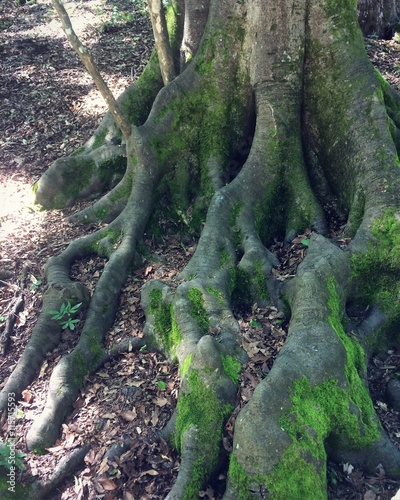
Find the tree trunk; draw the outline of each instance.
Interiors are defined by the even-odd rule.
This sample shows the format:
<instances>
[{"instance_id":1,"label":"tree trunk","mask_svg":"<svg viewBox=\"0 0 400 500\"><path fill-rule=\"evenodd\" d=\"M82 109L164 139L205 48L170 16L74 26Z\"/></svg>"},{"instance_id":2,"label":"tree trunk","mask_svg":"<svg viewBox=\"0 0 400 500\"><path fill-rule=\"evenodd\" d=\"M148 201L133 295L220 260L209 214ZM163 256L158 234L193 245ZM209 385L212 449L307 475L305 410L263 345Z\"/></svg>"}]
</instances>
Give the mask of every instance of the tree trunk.
<instances>
[{"instance_id":1,"label":"tree trunk","mask_svg":"<svg viewBox=\"0 0 400 500\"><path fill-rule=\"evenodd\" d=\"M391 38L396 30L396 25L398 24L400 16L400 4L399 0L358 0L359 18L360 25L364 34L367 35L375 35L381 38Z\"/></svg>"},{"instance_id":2,"label":"tree trunk","mask_svg":"<svg viewBox=\"0 0 400 500\"><path fill-rule=\"evenodd\" d=\"M164 432L182 456L178 478L167 499L198 498L198 491L222 460L222 427L234 408L239 373L246 356L241 346L240 327L232 312L237 304L281 305L290 319L288 338L273 366L236 419L225 498L312 498L327 498L326 460L350 461L370 472L380 464L395 477L400 477L400 454L380 426L365 383L368 359L377 351L398 343L398 302L400 270L400 173L396 137L400 123L400 97L372 67L367 59L354 1L308 0L214 0L199 2L174 2L168 15L179 15L171 42L175 60L182 60L190 41L190 57L184 57L181 74L163 88L155 55L138 83L118 101L133 127L123 147L121 135L110 116L106 117L92 139L72 157L56 162L37 184L36 199L47 208L63 205L111 185L115 165L126 157L126 169L119 183L90 208L73 216L78 221L108 221L109 225L72 243L62 254L49 260L46 270L48 288L43 300L43 309L27 351L0 395L0 409L5 411L8 392L20 394L38 370L41 358L57 340L60 329L48 319L48 309L57 309L66 300L87 303L87 314L78 345L59 364L51 377L47 405L26 438L30 449L49 447L57 438L62 421L77 396L85 376L126 345L107 353L102 342L114 319L119 291L135 261L143 233L155 229L160 213L159 197L169 204L162 217L170 216L183 234L198 235L197 249L176 285L153 281L142 288L142 304L147 316L144 337L133 346L157 349L180 364L181 388L176 412ZM295 277L279 281L273 268L280 263L267 247L277 238L290 241L306 228L314 230L307 253ZM68 279L71 263L93 252L109 259L90 302L84 288ZM332 208L345 221L340 235L328 231ZM345 312L350 305L354 318L350 319ZM78 170L80 186L73 182ZM368 310L367 318L356 312Z\"/></svg>"}]
</instances>

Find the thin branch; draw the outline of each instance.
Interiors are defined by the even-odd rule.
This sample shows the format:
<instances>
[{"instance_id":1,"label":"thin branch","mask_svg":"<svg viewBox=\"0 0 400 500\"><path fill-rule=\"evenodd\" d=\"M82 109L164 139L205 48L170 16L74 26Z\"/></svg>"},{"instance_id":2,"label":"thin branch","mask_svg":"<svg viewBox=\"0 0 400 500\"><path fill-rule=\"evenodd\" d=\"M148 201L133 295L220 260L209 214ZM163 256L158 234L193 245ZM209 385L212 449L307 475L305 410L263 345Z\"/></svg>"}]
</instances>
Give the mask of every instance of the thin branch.
<instances>
[{"instance_id":1,"label":"thin branch","mask_svg":"<svg viewBox=\"0 0 400 500\"><path fill-rule=\"evenodd\" d=\"M162 77L165 86L166 85L171 82L176 76L175 68L171 50L163 5L161 0L148 0L149 11L158 55Z\"/></svg>"},{"instance_id":2,"label":"thin branch","mask_svg":"<svg viewBox=\"0 0 400 500\"><path fill-rule=\"evenodd\" d=\"M114 97L100 73L89 51L80 41L73 29L69 16L60 0L51 0L56 10L62 25L62 27L72 47L78 55L86 68L107 104L108 108L112 115L116 123L126 139L131 135L131 126L124 116Z\"/></svg>"}]
</instances>

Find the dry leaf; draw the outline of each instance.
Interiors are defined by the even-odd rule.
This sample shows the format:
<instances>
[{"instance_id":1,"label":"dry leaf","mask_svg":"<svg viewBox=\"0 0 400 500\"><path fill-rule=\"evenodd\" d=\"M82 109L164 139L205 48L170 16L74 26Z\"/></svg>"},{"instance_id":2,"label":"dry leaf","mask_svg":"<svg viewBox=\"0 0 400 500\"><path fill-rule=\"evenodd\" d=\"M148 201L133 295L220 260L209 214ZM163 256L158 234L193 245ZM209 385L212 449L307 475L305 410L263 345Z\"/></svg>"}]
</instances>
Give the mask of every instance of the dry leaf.
<instances>
[{"instance_id":1,"label":"dry leaf","mask_svg":"<svg viewBox=\"0 0 400 500\"><path fill-rule=\"evenodd\" d=\"M137 414L135 410L129 411L131 410L125 410L127 411L122 411L120 412L120 416L125 420L129 422L133 421L137 416Z\"/></svg>"},{"instance_id":2,"label":"dry leaf","mask_svg":"<svg viewBox=\"0 0 400 500\"><path fill-rule=\"evenodd\" d=\"M118 486L111 480L105 477L101 477L96 480L100 483L104 490L108 491L112 491L118 488Z\"/></svg>"},{"instance_id":3,"label":"dry leaf","mask_svg":"<svg viewBox=\"0 0 400 500\"><path fill-rule=\"evenodd\" d=\"M114 413L105 413L103 416L104 419L112 419L116 418L116 414Z\"/></svg>"},{"instance_id":4,"label":"dry leaf","mask_svg":"<svg viewBox=\"0 0 400 500\"><path fill-rule=\"evenodd\" d=\"M135 498L132 493L128 492L129 491L124 491L123 498L123 500L135 500Z\"/></svg>"},{"instance_id":5,"label":"dry leaf","mask_svg":"<svg viewBox=\"0 0 400 500\"><path fill-rule=\"evenodd\" d=\"M33 401L34 397L32 393L28 390L27 389L23 391L22 392L22 396L23 400L27 403L31 403Z\"/></svg>"},{"instance_id":6,"label":"dry leaf","mask_svg":"<svg viewBox=\"0 0 400 500\"><path fill-rule=\"evenodd\" d=\"M140 477L144 475L147 475L156 476L160 474L155 470L153 469L149 469L151 470L144 471L140 473Z\"/></svg>"}]
</instances>

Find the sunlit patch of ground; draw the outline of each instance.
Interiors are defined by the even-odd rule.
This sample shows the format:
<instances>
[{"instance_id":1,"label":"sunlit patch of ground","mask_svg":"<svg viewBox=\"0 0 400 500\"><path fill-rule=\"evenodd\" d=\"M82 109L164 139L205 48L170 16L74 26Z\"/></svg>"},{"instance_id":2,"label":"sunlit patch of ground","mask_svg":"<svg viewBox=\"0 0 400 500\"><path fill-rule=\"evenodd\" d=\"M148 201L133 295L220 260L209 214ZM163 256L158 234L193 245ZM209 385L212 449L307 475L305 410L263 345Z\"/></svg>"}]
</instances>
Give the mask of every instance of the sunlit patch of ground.
<instances>
[{"instance_id":1,"label":"sunlit patch of ground","mask_svg":"<svg viewBox=\"0 0 400 500\"><path fill-rule=\"evenodd\" d=\"M17 229L25 226L27 228L32 224L38 227L42 222L45 215L34 208L33 201L32 186L24 180L0 177L0 241L5 241L11 238L14 233Z\"/></svg>"}]
</instances>

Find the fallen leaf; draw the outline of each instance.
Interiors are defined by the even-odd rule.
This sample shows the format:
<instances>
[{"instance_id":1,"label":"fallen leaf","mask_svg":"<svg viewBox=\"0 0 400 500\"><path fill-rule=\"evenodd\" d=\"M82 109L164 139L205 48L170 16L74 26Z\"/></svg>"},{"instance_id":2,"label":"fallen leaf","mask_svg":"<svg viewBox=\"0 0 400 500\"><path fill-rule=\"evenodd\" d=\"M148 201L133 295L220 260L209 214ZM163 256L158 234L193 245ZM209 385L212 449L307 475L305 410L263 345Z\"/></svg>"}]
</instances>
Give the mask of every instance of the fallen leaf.
<instances>
[{"instance_id":1,"label":"fallen leaf","mask_svg":"<svg viewBox=\"0 0 400 500\"><path fill-rule=\"evenodd\" d=\"M135 500L135 498L130 492L126 491L124 491L123 496L123 500Z\"/></svg>"},{"instance_id":2,"label":"fallen leaf","mask_svg":"<svg viewBox=\"0 0 400 500\"><path fill-rule=\"evenodd\" d=\"M22 392L22 396L23 400L27 403L31 403L33 401L34 397L32 393L28 390L27 389L23 391Z\"/></svg>"},{"instance_id":3,"label":"fallen leaf","mask_svg":"<svg viewBox=\"0 0 400 500\"><path fill-rule=\"evenodd\" d=\"M160 474L155 470L153 469L149 469L151 470L144 471L140 473L140 477L146 475L156 476Z\"/></svg>"},{"instance_id":4,"label":"fallen leaf","mask_svg":"<svg viewBox=\"0 0 400 500\"><path fill-rule=\"evenodd\" d=\"M108 491L112 491L118 488L118 486L111 480L105 477L101 477L96 480L100 483L104 490Z\"/></svg>"},{"instance_id":5,"label":"fallen leaf","mask_svg":"<svg viewBox=\"0 0 400 500\"><path fill-rule=\"evenodd\" d=\"M105 413L103 416L104 419L112 419L116 418L116 414L114 413Z\"/></svg>"},{"instance_id":6,"label":"fallen leaf","mask_svg":"<svg viewBox=\"0 0 400 500\"><path fill-rule=\"evenodd\" d=\"M134 420L137 416L137 414L135 410L129 411L131 410L120 411L120 416L125 420L129 422Z\"/></svg>"}]
</instances>

